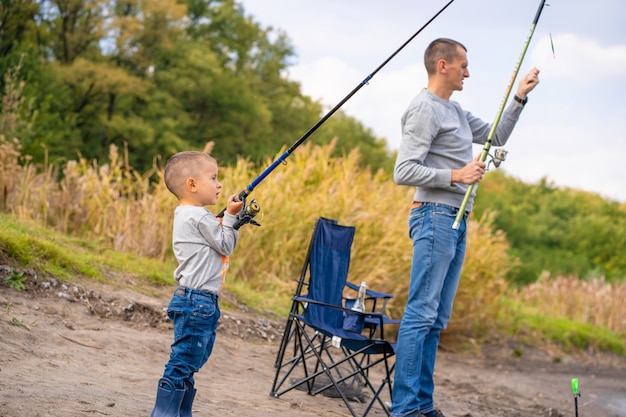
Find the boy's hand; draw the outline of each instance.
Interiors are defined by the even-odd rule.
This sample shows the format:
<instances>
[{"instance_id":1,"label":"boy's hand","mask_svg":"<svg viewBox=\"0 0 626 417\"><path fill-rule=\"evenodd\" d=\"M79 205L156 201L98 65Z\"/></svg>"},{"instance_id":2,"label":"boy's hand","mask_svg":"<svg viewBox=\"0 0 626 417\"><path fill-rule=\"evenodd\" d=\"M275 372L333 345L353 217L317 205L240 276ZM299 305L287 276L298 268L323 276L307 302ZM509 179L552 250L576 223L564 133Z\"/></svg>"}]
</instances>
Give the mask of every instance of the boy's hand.
<instances>
[{"instance_id":1,"label":"boy's hand","mask_svg":"<svg viewBox=\"0 0 626 417\"><path fill-rule=\"evenodd\" d=\"M243 205L243 201L237 201L237 202L234 200L237 195L238 194L233 194L228 198L227 207L227 212L232 215L237 215L241 210Z\"/></svg>"}]
</instances>

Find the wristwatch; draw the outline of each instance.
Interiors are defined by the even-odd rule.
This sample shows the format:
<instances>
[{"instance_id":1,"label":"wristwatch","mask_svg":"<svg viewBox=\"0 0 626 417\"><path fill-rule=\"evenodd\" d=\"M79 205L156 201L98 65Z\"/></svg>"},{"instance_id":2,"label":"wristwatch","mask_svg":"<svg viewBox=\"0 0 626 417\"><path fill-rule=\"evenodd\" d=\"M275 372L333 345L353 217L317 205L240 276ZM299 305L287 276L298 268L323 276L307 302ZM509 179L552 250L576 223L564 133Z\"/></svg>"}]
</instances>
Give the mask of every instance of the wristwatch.
<instances>
[{"instance_id":1,"label":"wristwatch","mask_svg":"<svg viewBox=\"0 0 626 417\"><path fill-rule=\"evenodd\" d=\"M521 99L519 96L515 95L514 98L515 101L519 103L523 106L528 102L528 97Z\"/></svg>"}]
</instances>

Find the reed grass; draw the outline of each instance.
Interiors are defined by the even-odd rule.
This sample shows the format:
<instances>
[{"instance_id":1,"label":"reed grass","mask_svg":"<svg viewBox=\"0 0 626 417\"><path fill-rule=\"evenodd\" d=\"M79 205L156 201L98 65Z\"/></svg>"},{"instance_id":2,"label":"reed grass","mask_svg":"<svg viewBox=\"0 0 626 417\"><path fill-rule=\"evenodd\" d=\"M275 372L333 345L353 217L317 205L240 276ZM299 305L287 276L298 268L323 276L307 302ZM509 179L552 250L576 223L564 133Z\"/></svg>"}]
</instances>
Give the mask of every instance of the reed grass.
<instances>
[{"instance_id":1,"label":"reed grass","mask_svg":"<svg viewBox=\"0 0 626 417\"><path fill-rule=\"evenodd\" d=\"M552 277L547 271L534 283L515 290L511 296L526 306L539 310L543 315L555 318L566 318L595 326L603 327L626 336L626 283L607 282L602 278L583 280L573 276L562 276Z\"/></svg>"},{"instance_id":2,"label":"reed grass","mask_svg":"<svg viewBox=\"0 0 626 417\"><path fill-rule=\"evenodd\" d=\"M364 280L370 288L394 294L394 298L388 307L388 314L394 318L402 315L409 283L412 249L406 226L413 192L410 187L399 187L382 171L374 173L359 166L359 151L355 150L338 158L332 156L335 142L325 146L304 145L264 180L248 199L256 198L263 211L256 217L263 225L258 228L247 224L241 230L239 243L232 257L226 288L257 311L270 311L284 316L291 305L289 299L301 270L315 220L321 216L356 227L350 270L350 280L356 283ZM20 154L19 141L0 137L0 188L3 194L2 209L20 219L92 241L111 249L172 263L171 242L172 215L177 202L164 186L161 167L156 160L153 170L142 174L135 172L117 148L112 147L106 161L88 161L81 157L60 165L35 166ZM540 279L536 284L517 290L510 288L503 277L517 261L509 256L506 236L493 228L493 216L488 212L480 219L469 218L467 255L449 331L474 337L478 334L485 335L500 325L503 309L502 300L509 298L535 307L539 315L575 318L581 322L603 327L619 334L626 334L625 312L625 286L601 281L579 281L575 278ZM227 195L239 192L274 160L269 157L260 167L240 158L235 166L219 167L224 197L213 209L215 213L224 207Z\"/></svg>"}]
</instances>

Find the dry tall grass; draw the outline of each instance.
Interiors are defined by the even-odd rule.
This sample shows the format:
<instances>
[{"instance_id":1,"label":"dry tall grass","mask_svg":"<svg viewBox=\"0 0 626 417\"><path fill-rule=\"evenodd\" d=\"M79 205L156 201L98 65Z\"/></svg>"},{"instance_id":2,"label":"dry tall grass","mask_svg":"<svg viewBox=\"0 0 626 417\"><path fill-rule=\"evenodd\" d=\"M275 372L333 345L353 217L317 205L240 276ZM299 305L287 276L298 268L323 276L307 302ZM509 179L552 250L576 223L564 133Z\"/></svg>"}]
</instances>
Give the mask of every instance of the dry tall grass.
<instances>
[{"instance_id":1,"label":"dry tall grass","mask_svg":"<svg viewBox=\"0 0 626 417\"><path fill-rule=\"evenodd\" d=\"M22 219L33 219L43 225L55 227L60 231L92 239L103 241L113 249L132 252L153 257L164 258L167 254L170 246L171 226L170 215L176 203L160 180L156 183L149 180L155 172L161 175L159 170L141 175L133 170L120 158L116 147L112 146L108 164L99 165L97 161L88 161L83 158L69 161L62 167L47 165L40 169L29 163L20 164L16 155L18 151L16 142L9 142L0 137L0 171L2 175L0 185L4 191L4 207Z\"/></svg>"},{"instance_id":2,"label":"dry tall grass","mask_svg":"<svg viewBox=\"0 0 626 417\"><path fill-rule=\"evenodd\" d=\"M406 230L406 224L411 198L410 190L395 186L381 173L374 175L358 166L359 154L356 150L341 158L332 158L333 145L324 147L304 146L283 166L278 167L250 196L256 198L263 209L262 225L259 229L249 226L243 227L241 242L231 260L236 267L235 276L257 291L279 292L286 294L293 292L292 281L298 277L316 218L323 217L338 220L341 224L354 225L357 230L353 246L350 276L354 282L365 280L370 287L397 294L401 291L398 286L407 280L410 263L411 249ZM250 167L242 163L224 175L225 188L235 190L250 182Z\"/></svg>"},{"instance_id":3,"label":"dry tall grass","mask_svg":"<svg viewBox=\"0 0 626 417\"><path fill-rule=\"evenodd\" d=\"M396 186L388 176L359 168L359 154L356 150L340 158L332 158L333 144L321 147L308 144L303 146L264 180L250 196L259 202L263 211L257 218L263 225L258 228L248 225L241 228L240 243L232 256L228 287L256 308L276 310L279 304L286 308L302 266L315 219L320 216L335 219L344 224L357 226L349 274L353 282L366 281L369 287L395 294L389 309L390 316L401 317L406 299L411 261L411 244L407 231L407 222L413 189ZM114 249L164 259L171 259L171 223L176 201L162 183L162 167L156 165L150 172L140 174L134 171L114 146L106 162L88 161L82 158L57 166L36 167L20 156L19 142L0 137L0 188L3 192L3 210L12 212L20 219L33 219L67 233L102 242ZM502 233L494 232L490 215L478 221L470 219L467 256L450 330L469 334L488 331L494 325L502 296L511 293L503 278L514 261L507 256L508 245ZM624 288L569 280L557 284L544 280L513 294L527 303L534 303L547 314L560 314L605 326L616 331L626 332L624 308L626 296ZM235 167L219 167L224 196L239 192L261 172L241 158ZM223 208L225 198L212 208L216 212Z\"/></svg>"},{"instance_id":4,"label":"dry tall grass","mask_svg":"<svg viewBox=\"0 0 626 417\"><path fill-rule=\"evenodd\" d=\"M608 283L603 279L595 279L584 281L572 276L559 276L552 278L549 273L544 273L539 280L514 292L514 298L520 301L526 306L533 307L545 315L556 318L567 318L577 320L581 322L604 327L617 333L626 334L626 283Z\"/></svg>"}]
</instances>

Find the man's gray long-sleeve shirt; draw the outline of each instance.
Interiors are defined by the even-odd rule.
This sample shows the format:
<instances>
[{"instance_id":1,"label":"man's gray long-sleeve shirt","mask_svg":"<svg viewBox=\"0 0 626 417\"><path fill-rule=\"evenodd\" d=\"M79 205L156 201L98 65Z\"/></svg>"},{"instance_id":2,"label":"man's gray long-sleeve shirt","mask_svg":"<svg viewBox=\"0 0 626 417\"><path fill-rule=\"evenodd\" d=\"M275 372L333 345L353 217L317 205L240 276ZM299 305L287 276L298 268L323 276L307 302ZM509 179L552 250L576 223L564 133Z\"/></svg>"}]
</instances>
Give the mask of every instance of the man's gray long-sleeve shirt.
<instances>
[{"instance_id":1,"label":"man's gray long-sleeve shirt","mask_svg":"<svg viewBox=\"0 0 626 417\"><path fill-rule=\"evenodd\" d=\"M453 169L460 169L473 160L472 143L484 144L487 140L492 124L487 123L461 108L460 104L454 101L442 99L424 88L412 101L402 117L402 138L394 170L394 180L399 185L416 186L414 201L443 203L455 207L460 207L468 186L460 183L451 183L451 174ZM501 146L506 143L523 109L512 102L503 113L492 141L492 145ZM474 194L467 203L466 210L471 211L473 204Z\"/></svg>"}]
</instances>

